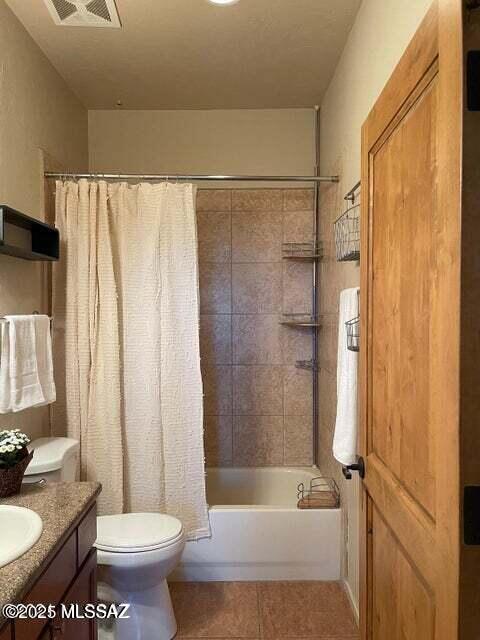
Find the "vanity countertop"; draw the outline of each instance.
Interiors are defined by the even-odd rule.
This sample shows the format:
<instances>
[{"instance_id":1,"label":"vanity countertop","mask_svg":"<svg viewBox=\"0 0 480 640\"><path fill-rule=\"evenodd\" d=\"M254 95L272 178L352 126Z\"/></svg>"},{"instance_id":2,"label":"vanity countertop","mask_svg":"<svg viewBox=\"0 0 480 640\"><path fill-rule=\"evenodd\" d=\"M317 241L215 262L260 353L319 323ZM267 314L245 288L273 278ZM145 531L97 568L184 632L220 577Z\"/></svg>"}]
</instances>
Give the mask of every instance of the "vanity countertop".
<instances>
[{"instance_id":1,"label":"vanity countertop","mask_svg":"<svg viewBox=\"0 0 480 640\"><path fill-rule=\"evenodd\" d=\"M0 504L25 507L34 510L43 520L43 531L40 538L34 546L21 557L0 569L0 628L5 621L1 612L5 604L20 602L46 567L64 541L65 537L101 491L101 484L93 482L48 483L42 486L23 484L21 494L0 500Z\"/></svg>"}]
</instances>

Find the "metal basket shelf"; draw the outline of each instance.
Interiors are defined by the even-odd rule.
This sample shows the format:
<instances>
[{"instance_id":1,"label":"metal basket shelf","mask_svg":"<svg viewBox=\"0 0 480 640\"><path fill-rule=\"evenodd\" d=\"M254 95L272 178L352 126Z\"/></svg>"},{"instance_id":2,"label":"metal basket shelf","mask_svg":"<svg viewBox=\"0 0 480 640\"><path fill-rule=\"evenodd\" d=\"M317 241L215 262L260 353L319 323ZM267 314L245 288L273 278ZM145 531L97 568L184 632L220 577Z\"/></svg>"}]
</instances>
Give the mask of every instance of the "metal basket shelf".
<instances>
[{"instance_id":1,"label":"metal basket shelf","mask_svg":"<svg viewBox=\"0 0 480 640\"><path fill-rule=\"evenodd\" d=\"M309 261L321 259L323 255L322 247L318 244L313 242L299 243L294 243L290 242L282 244L282 256L284 260Z\"/></svg>"},{"instance_id":2,"label":"metal basket shelf","mask_svg":"<svg viewBox=\"0 0 480 640\"><path fill-rule=\"evenodd\" d=\"M347 335L347 349L354 352L358 352L360 349L360 319L358 315L357 317L350 320L345 323Z\"/></svg>"},{"instance_id":3,"label":"metal basket shelf","mask_svg":"<svg viewBox=\"0 0 480 640\"><path fill-rule=\"evenodd\" d=\"M320 327L321 325L320 319L309 315L301 314L284 314L279 323L285 326L298 327Z\"/></svg>"},{"instance_id":4,"label":"metal basket shelf","mask_svg":"<svg viewBox=\"0 0 480 640\"><path fill-rule=\"evenodd\" d=\"M312 359L308 360L297 360L294 366L298 369L310 371L317 371L319 370L318 365L316 361Z\"/></svg>"},{"instance_id":5,"label":"metal basket shelf","mask_svg":"<svg viewBox=\"0 0 480 640\"><path fill-rule=\"evenodd\" d=\"M356 204L349 208L335 221L334 225L335 245L337 261L356 261L360 259L360 204Z\"/></svg>"},{"instance_id":6,"label":"metal basket shelf","mask_svg":"<svg viewBox=\"0 0 480 640\"><path fill-rule=\"evenodd\" d=\"M340 494L338 486L333 478L315 477L310 482L307 489L304 483L300 483L297 488L297 508L302 509L340 508Z\"/></svg>"}]
</instances>

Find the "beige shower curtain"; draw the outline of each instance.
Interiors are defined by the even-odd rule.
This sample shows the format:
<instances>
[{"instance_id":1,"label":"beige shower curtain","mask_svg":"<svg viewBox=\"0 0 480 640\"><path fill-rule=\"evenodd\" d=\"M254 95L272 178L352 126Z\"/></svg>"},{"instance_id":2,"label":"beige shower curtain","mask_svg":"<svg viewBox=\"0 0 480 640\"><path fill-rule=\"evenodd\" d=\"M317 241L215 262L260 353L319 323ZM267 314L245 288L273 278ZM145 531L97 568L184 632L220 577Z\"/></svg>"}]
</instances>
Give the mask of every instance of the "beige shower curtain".
<instances>
[{"instance_id":1,"label":"beige shower curtain","mask_svg":"<svg viewBox=\"0 0 480 640\"><path fill-rule=\"evenodd\" d=\"M53 295L56 332L56 380L65 379L65 389L60 388L52 419L55 434L77 437L81 444L81 470L83 479L100 481L103 486L99 508L102 514L138 511L165 512L180 518L190 539L209 536L208 514L205 492L203 440L203 395L200 369L198 265L195 211L195 189L193 185L151 184L130 185L82 181L77 182L58 182L56 186L56 219L62 240L62 260L55 266Z\"/></svg>"}]
</instances>

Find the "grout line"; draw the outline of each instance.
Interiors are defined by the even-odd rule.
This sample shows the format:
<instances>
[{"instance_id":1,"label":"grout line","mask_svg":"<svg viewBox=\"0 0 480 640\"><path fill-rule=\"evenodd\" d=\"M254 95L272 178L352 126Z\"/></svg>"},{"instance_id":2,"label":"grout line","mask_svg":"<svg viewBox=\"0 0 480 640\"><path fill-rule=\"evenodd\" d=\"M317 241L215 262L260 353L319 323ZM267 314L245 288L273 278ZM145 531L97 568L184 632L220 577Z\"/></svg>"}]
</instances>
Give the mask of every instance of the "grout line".
<instances>
[{"instance_id":1,"label":"grout line","mask_svg":"<svg viewBox=\"0 0 480 640\"><path fill-rule=\"evenodd\" d=\"M285 368L282 371L282 433L283 465L285 465L286 455L285 419L284 415L285 415ZM281 276L281 314L285 314L285 278L284 274L285 270L282 261ZM281 219L281 238L282 244L285 236L285 219L286 197L286 193L284 189L282 192L282 201L283 207ZM285 366L283 348L284 327L280 324L282 357L282 365Z\"/></svg>"},{"instance_id":2,"label":"grout line","mask_svg":"<svg viewBox=\"0 0 480 640\"><path fill-rule=\"evenodd\" d=\"M233 269L233 217L232 213L233 205L233 192L230 190L230 291L231 301L230 324L230 343L232 364L231 385L231 456L232 466L235 465L235 428L234 405L235 401L234 392L233 367L234 355L233 319L232 319L234 303Z\"/></svg>"},{"instance_id":3,"label":"grout line","mask_svg":"<svg viewBox=\"0 0 480 640\"><path fill-rule=\"evenodd\" d=\"M257 581L256 585L257 603L258 626L258 636L260 639L263 638L263 622L261 606L261 598L260 593L259 584Z\"/></svg>"}]
</instances>

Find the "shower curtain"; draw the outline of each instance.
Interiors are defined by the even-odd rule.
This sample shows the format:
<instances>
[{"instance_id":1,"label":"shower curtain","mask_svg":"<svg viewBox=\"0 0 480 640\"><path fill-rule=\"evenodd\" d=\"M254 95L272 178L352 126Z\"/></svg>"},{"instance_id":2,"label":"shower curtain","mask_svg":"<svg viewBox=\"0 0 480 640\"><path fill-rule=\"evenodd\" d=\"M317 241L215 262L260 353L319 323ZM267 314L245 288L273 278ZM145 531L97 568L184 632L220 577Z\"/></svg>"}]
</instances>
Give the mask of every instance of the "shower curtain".
<instances>
[{"instance_id":1,"label":"shower curtain","mask_svg":"<svg viewBox=\"0 0 480 640\"><path fill-rule=\"evenodd\" d=\"M60 262L54 266L53 298L56 333L55 363L57 380L65 379L65 387L60 386L52 417L54 433L79 439L81 446L81 479L101 481L103 487L99 507L102 514L141 511L167 513L180 518L189 539L209 536L208 512L206 500L203 441L203 394L200 367L198 266L194 186L165 183L131 185L81 180L77 182L56 182L56 221L62 241Z\"/></svg>"}]
</instances>

